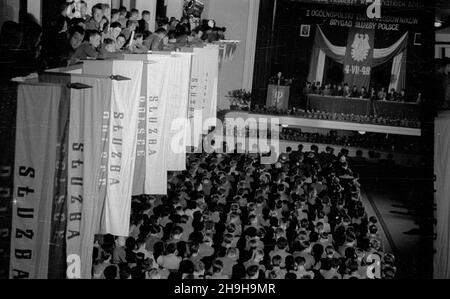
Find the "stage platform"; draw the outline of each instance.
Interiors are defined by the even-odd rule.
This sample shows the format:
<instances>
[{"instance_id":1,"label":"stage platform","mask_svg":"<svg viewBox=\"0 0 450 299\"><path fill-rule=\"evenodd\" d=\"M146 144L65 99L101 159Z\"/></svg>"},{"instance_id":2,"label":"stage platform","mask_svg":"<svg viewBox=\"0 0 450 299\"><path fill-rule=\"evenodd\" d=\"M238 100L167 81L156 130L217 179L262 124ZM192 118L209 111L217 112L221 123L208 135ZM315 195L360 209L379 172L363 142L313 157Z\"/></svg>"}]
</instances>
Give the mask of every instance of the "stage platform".
<instances>
[{"instance_id":1,"label":"stage platform","mask_svg":"<svg viewBox=\"0 0 450 299\"><path fill-rule=\"evenodd\" d=\"M388 126L358 123L339 121L324 120L318 119L304 118L296 116L271 115L267 115L241 111L231 111L226 114L226 118L236 118L240 117L245 119L252 118L258 121L260 119L267 119L278 118L280 125L282 125L293 128L300 128L305 127L326 129L365 132L390 134L421 137L421 129L401 127Z\"/></svg>"}]
</instances>

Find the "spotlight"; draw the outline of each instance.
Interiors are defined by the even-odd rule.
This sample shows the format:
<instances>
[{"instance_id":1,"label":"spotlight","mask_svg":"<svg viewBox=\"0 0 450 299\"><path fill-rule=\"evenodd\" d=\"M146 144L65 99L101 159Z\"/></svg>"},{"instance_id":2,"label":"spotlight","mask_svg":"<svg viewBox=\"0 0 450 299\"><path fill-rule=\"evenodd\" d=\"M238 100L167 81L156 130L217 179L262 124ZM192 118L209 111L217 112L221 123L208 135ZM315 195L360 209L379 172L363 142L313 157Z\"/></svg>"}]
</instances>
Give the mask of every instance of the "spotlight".
<instances>
[{"instance_id":1,"label":"spotlight","mask_svg":"<svg viewBox=\"0 0 450 299\"><path fill-rule=\"evenodd\" d=\"M367 133L364 131L359 131L358 133L361 135L365 135Z\"/></svg>"},{"instance_id":2,"label":"spotlight","mask_svg":"<svg viewBox=\"0 0 450 299\"><path fill-rule=\"evenodd\" d=\"M440 20L436 20L434 24L435 27L438 28L442 27L442 22Z\"/></svg>"},{"instance_id":3,"label":"spotlight","mask_svg":"<svg viewBox=\"0 0 450 299\"><path fill-rule=\"evenodd\" d=\"M282 128L287 128L290 126L286 124L282 124L282 126L281 124Z\"/></svg>"}]
</instances>

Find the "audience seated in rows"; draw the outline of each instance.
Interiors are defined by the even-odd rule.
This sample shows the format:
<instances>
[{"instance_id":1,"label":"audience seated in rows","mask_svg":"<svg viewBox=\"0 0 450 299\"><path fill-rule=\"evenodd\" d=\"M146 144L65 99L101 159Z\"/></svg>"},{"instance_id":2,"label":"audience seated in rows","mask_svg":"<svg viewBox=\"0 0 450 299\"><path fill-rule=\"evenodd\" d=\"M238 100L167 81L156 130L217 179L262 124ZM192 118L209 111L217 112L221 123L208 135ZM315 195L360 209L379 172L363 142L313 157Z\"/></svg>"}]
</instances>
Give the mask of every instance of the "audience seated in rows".
<instances>
[{"instance_id":1,"label":"audience seated in rows","mask_svg":"<svg viewBox=\"0 0 450 299\"><path fill-rule=\"evenodd\" d=\"M375 217L368 217L361 199L359 176L351 170L346 150L336 155L332 152L318 153L318 146L311 146L311 151L304 151L300 145L297 151L289 149L274 166L261 165L259 154L188 154L187 171L170 174L168 196L141 196L133 198L130 233L128 238L116 237L110 235L98 236L94 246L94 278L103 279L366 279L371 277L368 268L373 262L372 257L377 256L381 262L381 272L384 279L394 278L396 273L395 258L392 254L384 252L379 223Z\"/></svg>"}]
</instances>

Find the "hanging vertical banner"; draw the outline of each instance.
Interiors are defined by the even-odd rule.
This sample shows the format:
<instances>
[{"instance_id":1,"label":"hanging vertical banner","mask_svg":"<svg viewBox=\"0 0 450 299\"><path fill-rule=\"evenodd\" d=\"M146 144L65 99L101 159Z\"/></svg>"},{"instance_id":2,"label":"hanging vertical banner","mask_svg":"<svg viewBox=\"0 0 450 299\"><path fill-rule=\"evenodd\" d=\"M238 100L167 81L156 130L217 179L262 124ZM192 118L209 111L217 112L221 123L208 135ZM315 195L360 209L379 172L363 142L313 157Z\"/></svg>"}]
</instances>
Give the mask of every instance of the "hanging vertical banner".
<instances>
[{"instance_id":1,"label":"hanging vertical banner","mask_svg":"<svg viewBox=\"0 0 450 299\"><path fill-rule=\"evenodd\" d=\"M167 173L166 148L166 136L163 135L166 111L168 102L169 70L170 61L171 57L167 55L152 55L152 63L147 65L147 72L148 76L147 87L147 119L146 130L147 136L145 188L145 194L160 195L167 195Z\"/></svg>"},{"instance_id":2,"label":"hanging vertical banner","mask_svg":"<svg viewBox=\"0 0 450 299\"><path fill-rule=\"evenodd\" d=\"M139 106L139 100L141 92L141 84L143 68L143 61L114 61L113 66L112 74L123 76L130 79L124 80L112 80L112 103L109 145L108 182L105 215L106 224L105 233L114 235L127 237L129 233L131 209L131 201L133 185L132 179L134 175L137 138Z\"/></svg>"},{"instance_id":3,"label":"hanging vertical banner","mask_svg":"<svg viewBox=\"0 0 450 299\"><path fill-rule=\"evenodd\" d=\"M39 76L39 82L57 84L63 86L58 118L57 135L56 160L56 171L54 181L54 196L51 218L51 227L50 246L48 272L48 279L62 279L66 278L66 245L65 237L67 221L67 191L68 157L69 120L70 116L70 96L71 90L65 86L71 82L71 75L60 73L41 73Z\"/></svg>"},{"instance_id":4,"label":"hanging vertical banner","mask_svg":"<svg viewBox=\"0 0 450 299\"><path fill-rule=\"evenodd\" d=\"M202 48L194 48L194 55L191 70L191 78L190 82L188 115L190 127L189 128L188 141L188 146L199 146L203 123L203 107L206 96L204 88L204 76L206 67L204 58L205 50Z\"/></svg>"},{"instance_id":5,"label":"hanging vertical banner","mask_svg":"<svg viewBox=\"0 0 450 299\"><path fill-rule=\"evenodd\" d=\"M0 140L2 140L2 146L0 146L0 279L8 279L9 273L11 234L12 204L13 200L14 172L14 157L15 135L16 104L17 102L17 85L10 83L0 85L0 96L1 100L0 109Z\"/></svg>"},{"instance_id":6,"label":"hanging vertical banner","mask_svg":"<svg viewBox=\"0 0 450 299\"><path fill-rule=\"evenodd\" d=\"M166 132L165 136L168 136L167 149L166 151L168 155L167 160L168 164L166 168L170 171L182 171L186 170L186 140L188 120L188 109L190 72L192 55L188 53L178 53L170 58L170 72L169 87L168 108L166 112Z\"/></svg>"},{"instance_id":7,"label":"hanging vertical banner","mask_svg":"<svg viewBox=\"0 0 450 299\"><path fill-rule=\"evenodd\" d=\"M208 49L208 53L205 57L207 60L206 64L207 68L206 72L207 74L208 81L205 81L205 84L207 84L207 89L206 106L205 104L206 110L206 114L208 118L212 118L216 119L217 115L217 97L218 87L219 65L219 45L208 45L206 49Z\"/></svg>"},{"instance_id":8,"label":"hanging vertical banner","mask_svg":"<svg viewBox=\"0 0 450 299\"><path fill-rule=\"evenodd\" d=\"M10 278L18 278L41 279L47 278L50 234L50 221L53 196L56 158L57 132L59 105L61 97L61 87L53 85L19 85L18 92L15 166L14 171L14 198L12 228L10 274Z\"/></svg>"},{"instance_id":9,"label":"hanging vertical banner","mask_svg":"<svg viewBox=\"0 0 450 299\"><path fill-rule=\"evenodd\" d=\"M139 99L138 125L137 140L136 150L135 167L135 171L133 181L133 196L137 196L145 194L145 174L146 152L146 131L147 103L145 93ZM143 78L146 78L146 72L144 71L143 74ZM141 83L146 86L145 80ZM147 68L145 65L144 70L146 70Z\"/></svg>"},{"instance_id":10,"label":"hanging vertical banner","mask_svg":"<svg viewBox=\"0 0 450 299\"><path fill-rule=\"evenodd\" d=\"M344 82L352 86L357 86L359 89L363 87L368 88L370 84L370 81L373 64L374 52L374 44L375 30L360 29L356 28L351 28L349 31L348 40L344 62Z\"/></svg>"},{"instance_id":11,"label":"hanging vertical banner","mask_svg":"<svg viewBox=\"0 0 450 299\"><path fill-rule=\"evenodd\" d=\"M67 187L68 153L68 143L70 108L70 89L63 87L63 95L61 101L59 112L59 117L57 129L57 139L58 141L56 151L56 172L54 180L54 195L51 219L51 234L48 279L63 279L67 276L65 272L66 266L65 237L67 218Z\"/></svg>"},{"instance_id":12,"label":"hanging vertical banner","mask_svg":"<svg viewBox=\"0 0 450 299\"><path fill-rule=\"evenodd\" d=\"M87 279L91 278L93 244L95 235L98 231L100 223L99 210L103 207L106 196L106 171L104 162L108 152L109 127L111 110L111 80L107 79L77 77L72 79L74 83L85 84L91 88L71 89L70 125L69 129L68 162L68 214L66 234L66 244L68 264L67 278L72 279Z\"/></svg>"}]
</instances>

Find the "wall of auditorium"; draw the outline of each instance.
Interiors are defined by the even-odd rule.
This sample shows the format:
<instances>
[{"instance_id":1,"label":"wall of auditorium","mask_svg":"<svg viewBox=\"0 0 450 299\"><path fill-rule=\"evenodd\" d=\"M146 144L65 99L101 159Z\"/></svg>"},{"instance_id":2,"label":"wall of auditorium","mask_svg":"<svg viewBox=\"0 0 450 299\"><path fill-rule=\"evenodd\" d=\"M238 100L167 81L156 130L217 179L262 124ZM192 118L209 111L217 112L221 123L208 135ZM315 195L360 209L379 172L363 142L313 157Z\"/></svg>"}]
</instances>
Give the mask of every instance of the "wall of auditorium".
<instances>
[{"instance_id":1,"label":"wall of auditorium","mask_svg":"<svg viewBox=\"0 0 450 299\"><path fill-rule=\"evenodd\" d=\"M0 0L0 26L2 26L4 22L9 20L13 21L18 22L19 19L20 1L16 0Z\"/></svg>"},{"instance_id":2,"label":"wall of auditorium","mask_svg":"<svg viewBox=\"0 0 450 299\"><path fill-rule=\"evenodd\" d=\"M41 12L42 5L41 1L33 0L27 0L27 9L29 14L33 15L38 23L41 24L42 22L42 10Z\"/></svg>"},{"instance_id":3,"label":"wall of auditorium","mask_svg":"<svg viewBox=\"0 0 450 299\"><path fill-rule=\"evenodd\" d=\"M247 80L249 76L253 77L253 67L251 55L254 50L252 43L256 43L256 36L257 18L255 25L255 11L257 16L259 9L259 1L253 0L206 0L204 12L202 17L208 19L214 19L219 27L227 27L226 38L229 40L237 40L241 41L233 61L224 63L219 75L218 104L219 109L228 109L230 105L229 101L226 97L229 91L243 88L251 91L251 87L246 82L253 80Z\"/></svg>"}]
</instances>

